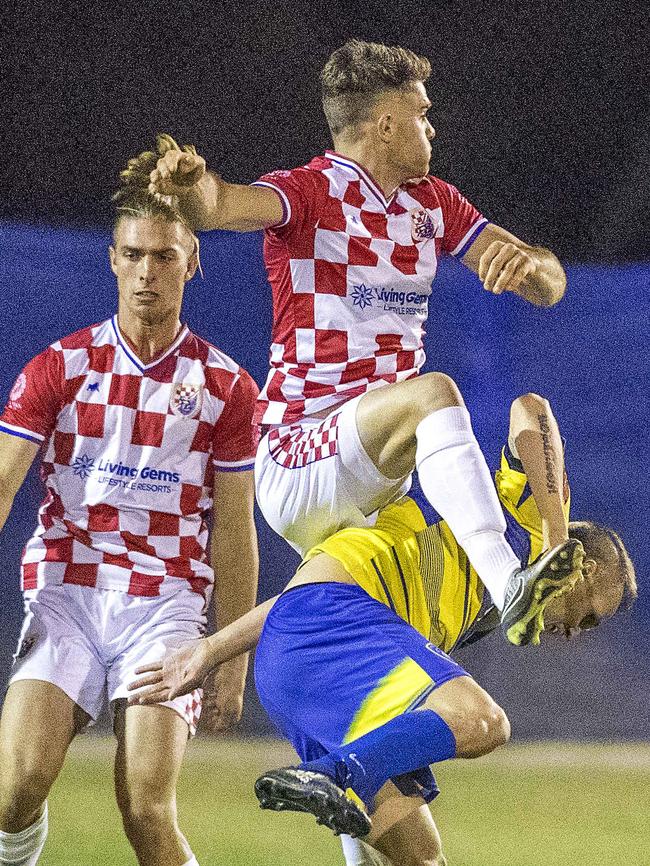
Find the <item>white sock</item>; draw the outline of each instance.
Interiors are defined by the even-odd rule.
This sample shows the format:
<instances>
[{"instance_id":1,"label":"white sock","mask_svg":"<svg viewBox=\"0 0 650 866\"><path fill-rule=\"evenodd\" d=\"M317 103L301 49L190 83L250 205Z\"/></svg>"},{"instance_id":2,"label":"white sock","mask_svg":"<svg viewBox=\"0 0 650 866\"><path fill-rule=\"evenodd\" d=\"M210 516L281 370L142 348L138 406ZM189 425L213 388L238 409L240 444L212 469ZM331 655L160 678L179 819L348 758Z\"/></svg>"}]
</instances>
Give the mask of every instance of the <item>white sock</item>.
<instances>
[{"instance_id":1,"label":"white sock","mask_svg":"<svg viewBox=\"0 0 650 866\"><path fill-rule=\"evenodd\" d=\"M17 833L9 833L0 831L0 864L8 866L35 866L43 849L48 833L48 808L46 802L42 814L32 825Z\"/></svg>"},{"instance_id":2,"label":"white sock","mask_svg":"<svg viewBox=\"0 0 650 866\"><path fill-rule=\"evenodd\" d=\"M195 856L191 856L193 857L185 863L184 866L199 866L198 861L197 861Z\"/></svg>"},{"instance_id":3,"label":"white sock","mask_svg":"<svg viewBox=\"0 0 650 866\"><path fill-rule=\"evenodd\" d=\"M463 407L448 407L434 412L422 420L416 430L416 464L422 489L430 503L446 522L498 607L503 607L506 582L514 570L522 566L504 537L506 524L490 471L472 430L469 412Z\"/></svg>"},{"instance_id":4,"label":"white sock","mask_svg":"<svg viewBox=\"0 0 650 866\"><path fill-rule=\"evenodd\" d=\"M391 866L392 861L366 843L359 839L345 835L341 835L341 842L347 866Z\"/></svg>"}]
</instances>

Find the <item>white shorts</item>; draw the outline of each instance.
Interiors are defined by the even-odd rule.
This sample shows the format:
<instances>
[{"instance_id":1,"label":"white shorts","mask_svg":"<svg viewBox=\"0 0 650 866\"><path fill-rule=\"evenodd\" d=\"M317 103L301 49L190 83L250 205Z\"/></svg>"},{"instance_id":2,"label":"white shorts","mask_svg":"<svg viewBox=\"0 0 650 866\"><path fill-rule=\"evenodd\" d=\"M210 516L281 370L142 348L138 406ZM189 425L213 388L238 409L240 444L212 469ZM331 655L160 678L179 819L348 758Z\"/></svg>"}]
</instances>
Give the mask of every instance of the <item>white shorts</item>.
<instances>
[{"instance_id":1,"label":"white shorts","mask_svg":"<svg viewBox=\"0 0 650 866\"><path fill-rule=\"evenodd\" d=\"M276 427L262 438L256 455L255 472L257 501L268 524L302 555L339 529L351 526L365 526L373 523L373 516L378 509L405 494L411 486L411 475L401 479L389 479L379 471L363 448L356 425L356 411L362 394L336 409L324 419L306 419L295 424Z\"/></svg>"},{"instance_id":2,"label":"white shorts","mask_svg":"<svg viewBox=\"0 0 650 866\"><path fill-rule=\"evenodd\" d=\"M132 596L120 591L64 584L50 585L25 593L25 618L9 682L34 679L52 683L63 691L94 720L98 717L106 697L111 702L130 696L125 686L135 678L135 667L162 658L166 648L186 640L201 637L205 632L204 598L184 588L172 595L153 597ZM191 734L195 733L201 709L201 689L162 704L171 707L187 722Z\"/></svg>"}]
</instances>

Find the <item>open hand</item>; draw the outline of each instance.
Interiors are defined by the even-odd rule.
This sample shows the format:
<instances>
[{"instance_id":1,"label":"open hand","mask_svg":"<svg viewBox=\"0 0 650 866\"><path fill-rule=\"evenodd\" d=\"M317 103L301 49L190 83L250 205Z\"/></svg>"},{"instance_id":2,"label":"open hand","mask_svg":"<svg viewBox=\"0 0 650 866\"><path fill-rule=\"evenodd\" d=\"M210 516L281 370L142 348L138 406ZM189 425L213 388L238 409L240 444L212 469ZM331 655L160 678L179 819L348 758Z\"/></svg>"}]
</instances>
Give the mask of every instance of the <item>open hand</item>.
<instances>
[{"instance_id":1,"label":"open hand","mask_svg":"<svg viewBox=\"0 0 650 866\"><path fill-rule=\"evenodd\" d=\"M155 704L171 700L176 697L184 695L201 686L214 665L209 652L209 645L205 638L188 642L180 647L168 649L163 659L136 668L135 673L139 678L128 684L127 690L135 693L129 697L129 704Z\"/></svg>"}]
</instances>

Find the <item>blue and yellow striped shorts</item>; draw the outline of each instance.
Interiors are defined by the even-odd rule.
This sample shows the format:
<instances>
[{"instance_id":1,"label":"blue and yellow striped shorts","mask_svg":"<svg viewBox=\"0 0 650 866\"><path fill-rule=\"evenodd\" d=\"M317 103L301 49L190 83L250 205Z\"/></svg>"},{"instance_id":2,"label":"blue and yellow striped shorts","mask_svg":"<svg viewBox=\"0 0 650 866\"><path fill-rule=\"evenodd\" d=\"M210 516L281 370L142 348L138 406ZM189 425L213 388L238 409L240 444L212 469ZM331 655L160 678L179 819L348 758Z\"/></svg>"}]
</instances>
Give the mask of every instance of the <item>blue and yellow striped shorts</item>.
<instances>
[{"instance_id":1,"label":"blue and yellow striped shorts","mask_svg":"<svg viewBox=\"0 0 650 866\"><path fill-rule=\"evenodd\" d=\"M255 663L255 682L261 702L272 721L293 745L303 761L311 760L378 727L398 715L416 709L432 690L452 679L466 674L465 670L387 607L369 596L361 587L334 582L302 585L289 590L279 598L267 618L257 649Z\"/></svg>"}]
</instances>

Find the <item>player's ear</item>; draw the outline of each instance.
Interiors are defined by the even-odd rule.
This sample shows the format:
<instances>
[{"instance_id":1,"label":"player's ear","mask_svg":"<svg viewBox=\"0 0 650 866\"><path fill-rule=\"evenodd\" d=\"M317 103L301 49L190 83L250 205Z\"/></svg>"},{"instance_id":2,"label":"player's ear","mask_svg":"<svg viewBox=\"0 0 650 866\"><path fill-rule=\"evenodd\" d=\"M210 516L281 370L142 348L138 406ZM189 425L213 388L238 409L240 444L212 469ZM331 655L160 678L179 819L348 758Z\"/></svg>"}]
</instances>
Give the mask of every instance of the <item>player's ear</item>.
<instances>
[{"instance_id":1,"label":"player's ear","mask_svg":"<svg viewBox=\"0 0 650 866\"><path fill-rule=\"evenodd\" d=\"M387 112L378 117L376 123L377 132L380 139L385 142L388 142L392 140L394 133L394 116Z\"/></svg>"},{"instance_id":2,"label":"player's ear","mask_svg":"<svg viewBox=\"0 0 650 866\"><path fill-rule=\"evenodd\" d=\"M189 257L185 277L185 282L190 281L194 276L197 270L198 269L202 277L203 275L200 259L200 244L197 236L193 235L193 247L192 252Z\"/></svg>"},{"instance_id":3,"label":"player's ear","mask_svg":"<svg viewBox=\"0 0 650 866\"><path fill-rule=\"evenodd\" d=\"M111 244L108 249L109 255L109 259L112 272L117 275L116 265L115 262L116 254L114 246Z\"/></svg>"}]
</instances>

